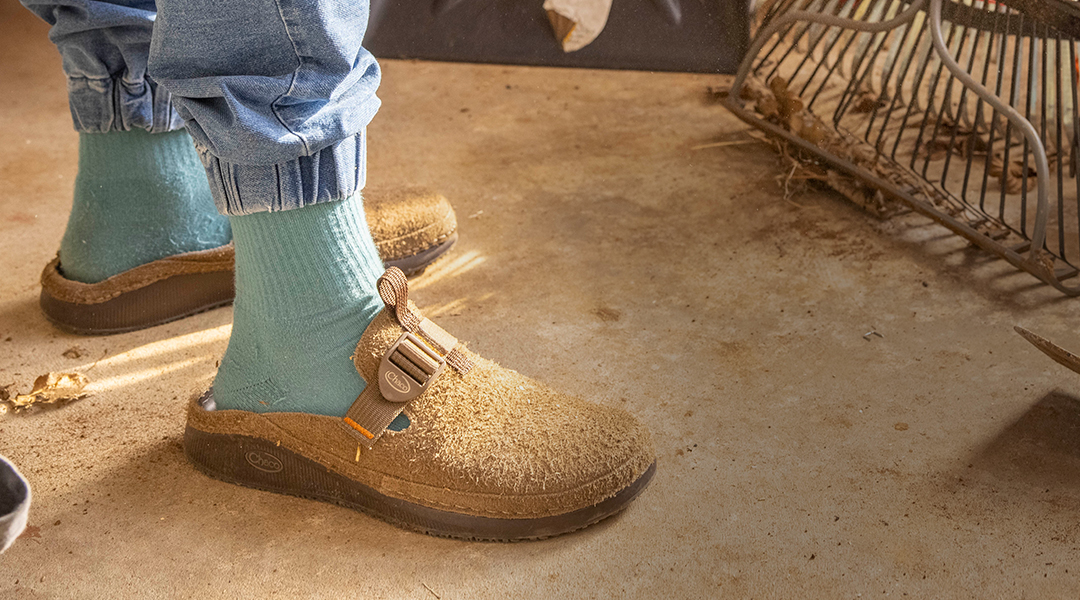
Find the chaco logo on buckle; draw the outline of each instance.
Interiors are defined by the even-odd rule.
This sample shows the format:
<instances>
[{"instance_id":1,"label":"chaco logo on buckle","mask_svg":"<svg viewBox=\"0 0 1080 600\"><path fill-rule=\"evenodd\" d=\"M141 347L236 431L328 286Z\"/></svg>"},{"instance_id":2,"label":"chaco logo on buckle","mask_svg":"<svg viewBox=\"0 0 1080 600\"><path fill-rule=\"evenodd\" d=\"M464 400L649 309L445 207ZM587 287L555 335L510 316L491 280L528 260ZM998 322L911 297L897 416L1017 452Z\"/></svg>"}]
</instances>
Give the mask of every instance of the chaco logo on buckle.
<instances>
[{"instance_id":1,"label":"chaco logo on buckle","mask_svg":"<svg viewBox=\"0 0 1080 600\"><path fill-rule=\"evenodd\" d=\"M389 402L407 402L418 396L428 389L445 367L445 359L433 350L418 337L410 333L405 333L392 345L381 361L379 372L379 389L383 397Z\"/></svg>"},{"instance_id":2,"label":"chaco logo on buckle","mask_svg":"<svg viewBox=\"0 0 1080 600\"><path fill-rule=\"evenodd\" d=\"M384 373L384 378L389 385L394 388L394 390L402 394L408 394L411 388L411 385L407 378L402 377L395 371L389 370Z\"/></svg>"}]
</instances>

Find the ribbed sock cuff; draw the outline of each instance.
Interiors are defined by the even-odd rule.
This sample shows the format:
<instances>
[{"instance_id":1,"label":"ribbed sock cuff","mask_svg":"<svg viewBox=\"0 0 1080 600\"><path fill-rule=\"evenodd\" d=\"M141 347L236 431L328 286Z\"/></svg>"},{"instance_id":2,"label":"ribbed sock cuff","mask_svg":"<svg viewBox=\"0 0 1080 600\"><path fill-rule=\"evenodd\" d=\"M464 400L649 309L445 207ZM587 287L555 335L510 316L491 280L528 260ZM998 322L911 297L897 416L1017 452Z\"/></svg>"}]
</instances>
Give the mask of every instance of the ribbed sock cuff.
<instances>
[{"instance_id":1,"label":"ribbed sock cuff","mask_svg":"<svg viewBox=\"0 0 1080 600\"><path fill-rule=\"evenodd\" d=\"M230 217L236 248L237 302L259 313L280 315L285 318L292 314L309 314L313 309L311 304L336 299L344 303L369 302L378 298L375 282L383 271L383 266L370 235L364 214L360 193L339 202L321 203L294 210L270 213L266 212Z\"/></svg>"},{"instance_id":2,"label":"ribbed sock cuff","mask_svg":"<svg viewBox=\"0 0 1080 600\"><path fill-rule=\"evenodd\" d=\"M383 267L367 229L360 196L356 195L340 202L324 203L288 211L229 217L235 229L237 290L232 336L214 384L220 407L256 411L297 411L341 417L366 385L349 358L366 328L382 306L374 284Z\"/></svg>"},{"instance_id":3,"label":"ribbed sock cuff","mask_svg":"<svg viewBox=\"0 0 1080 600\"><path fill-rule=\"evenodd\" d=\"M217 213L212 202L204 174L187 131L153 133L137 130L100 133L80 133L79 138L79 167L74 188L72 207L60 246L62 269L67 278L85 283L95 283L127 270L168 256L221 246L231 239L227 219Z\"/></svg>"},{"instance_id":4,"label":"ribbed sock cuff","mask_svg":"<svg viewBox=\"0 0 1080 600\"><path fill-rule=\"evenodd\" d=\"M111 131L104 134L96 133L81 133L79 137L79 160L80 176L95 176L97 171L104 170L111 174L121 170L130 173L143 173L148 177L165 176L179 169L197 168L191 137L183 130L155 133L136 129L124 131Z\"/></svg>"}]
</instances>

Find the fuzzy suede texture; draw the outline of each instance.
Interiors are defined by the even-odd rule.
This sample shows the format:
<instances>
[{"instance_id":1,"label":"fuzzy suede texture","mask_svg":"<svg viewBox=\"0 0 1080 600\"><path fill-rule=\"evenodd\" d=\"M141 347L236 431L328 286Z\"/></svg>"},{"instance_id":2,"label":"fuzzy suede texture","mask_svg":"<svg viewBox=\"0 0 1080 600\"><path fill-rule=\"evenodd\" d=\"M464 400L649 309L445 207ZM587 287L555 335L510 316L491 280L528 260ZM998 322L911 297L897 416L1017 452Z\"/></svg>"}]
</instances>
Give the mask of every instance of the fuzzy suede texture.
<instances>
[{"instance_id":1,"label":"fuzzy suede texture","mask_svg":"<svg viewBox=\"0 0 1080 600\"><path fill-rule=\"evenodd\" d=\"M412 424L402 432L388 431L371 450L362 450L357 460L358 443L338 418L296 413L255 414L242 411L204 411L194 401L189 410L188 425L204 432L260 437L281 445L388 496L437 509L484 517L526 519L564 514L599 503L635 482L656 460L650 432L625 410L603 407L556 391L467 351L476 366L464 377L448 368L425 394L412 401L406 410ZM404 331L385 309L368 327L358 345L353 361L364 379L374 382L381 356Z\"/></svg>"},{"instance_id":2,"label":"fuzzy suede texture","mask_svg":"<svg viewBox=\"0 0 1080 600\"><path fill-rule=\"evenodd\" d=\"M122 272L97 283L88 284L68 279L61 273L59 256L49 263L43 271L41 278L43 290L58 300L76 304L99 304L113 299L122 294L177 275L230 271L234 268L234 251L232 243L215 248L184 253L156 260Z\"/></svg>"},{"instance_id":3,"label":"fuzzy suede texture","mask_svg":"<svg viewBox=\"0 0 1080 600\"><path fill-rule=\"evenodd\" d=\"M404 187L389 189L366 189L363 195L365 208L372 237L384 262L414 255L439 244L457 230L456 215L449 201L442 195L422 187Z\"/></svg>"}]
</instances>

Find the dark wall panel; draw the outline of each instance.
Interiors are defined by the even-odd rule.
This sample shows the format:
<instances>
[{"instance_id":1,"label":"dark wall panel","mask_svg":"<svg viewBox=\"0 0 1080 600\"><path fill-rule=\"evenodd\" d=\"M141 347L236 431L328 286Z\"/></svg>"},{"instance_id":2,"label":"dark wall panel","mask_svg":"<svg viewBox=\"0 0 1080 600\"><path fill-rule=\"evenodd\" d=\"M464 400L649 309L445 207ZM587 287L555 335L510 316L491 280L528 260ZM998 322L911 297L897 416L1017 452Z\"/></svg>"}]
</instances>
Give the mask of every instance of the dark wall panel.
<instances>
[{"instance_id":1,"label":"dark wall panel","mask_svg":"<svg viewBox=\"0 0 1080 600\"><path fill-rule=\"evenodd\" d=\"M733 73L747 48L749 33L749 12L745 1L711 0L614 0L607 25L596 40L578 52L564 53L555 38L540 0L371 0L372 11L365 46L379 57L617 69Z\"/></svg>"}]
</instances>

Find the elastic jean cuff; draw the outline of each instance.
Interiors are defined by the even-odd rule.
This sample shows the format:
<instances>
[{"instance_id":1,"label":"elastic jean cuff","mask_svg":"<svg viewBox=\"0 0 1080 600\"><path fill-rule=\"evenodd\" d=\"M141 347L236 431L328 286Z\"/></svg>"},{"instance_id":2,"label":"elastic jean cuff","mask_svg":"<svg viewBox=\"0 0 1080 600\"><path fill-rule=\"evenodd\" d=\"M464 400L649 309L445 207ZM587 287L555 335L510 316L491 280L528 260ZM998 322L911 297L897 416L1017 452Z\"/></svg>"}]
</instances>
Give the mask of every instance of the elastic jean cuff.
<instances>
[{"instance_id":1,"label":"elastic jean cuff","mask_svg":"<svg viewBox=\"0 0 1080 600\"><path fill-rule=\"evenodd\" d=\"M126 80L122 78L97 79L76 77L68 77L69 104L76 131L87 133L103 133L111 131L127 131L135 129L143 129L155 133L177 130L185 126L172 104L172 94L148 79Z\"/></svg>"},{"instance_id":2,"label":"elastic jean cuff","mask_svg":"<svg viewBox=\"0 0 1080 600\"><path fill-rule=\"evenodd\" d=\"M366 176L366 134L362 132L308 156L304 156L282 163L267 165L252 165L231 163L216 157L203 148L199 148L199 153L207 173L215 203L221 213L234 216L294 209L314 204L345 199L363 188Z\"/></svg>"}]
</instances>

